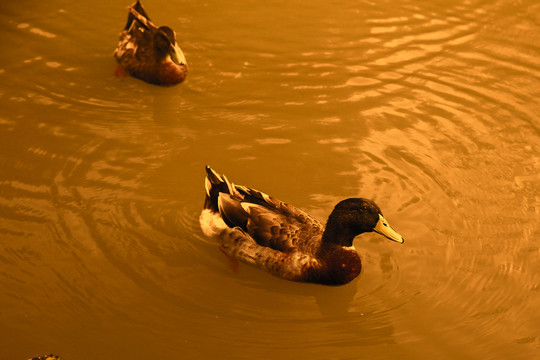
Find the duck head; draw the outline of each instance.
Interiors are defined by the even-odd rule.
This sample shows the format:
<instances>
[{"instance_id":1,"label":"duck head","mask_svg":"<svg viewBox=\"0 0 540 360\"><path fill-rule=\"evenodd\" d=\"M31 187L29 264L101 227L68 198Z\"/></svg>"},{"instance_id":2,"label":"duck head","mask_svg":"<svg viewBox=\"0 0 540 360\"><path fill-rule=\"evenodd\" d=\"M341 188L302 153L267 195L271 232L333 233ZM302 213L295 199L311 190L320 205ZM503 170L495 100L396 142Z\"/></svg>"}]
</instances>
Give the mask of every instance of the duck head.
<instances>
[{"instance_id":1,"label":"duck head","mask_svg":"<svg viewBox=\"0 0 540 360\"><path fill-rule=\"evenodd\" d=\"M385 237L390 240L400 243L404 242L403 237L392 228L382 214L381 210L372 200L359 198L352 198L344 200L337 204L328 219L323 237L323 243L331 243L343 246L352 246L352 242L355 236L359 235L366 232L375 232Z\"/></svg>"},{"instance_id":2,"label":"duck head","mask_svg":"<svg viewBox=\"0 0 540 360\"><path fill-rule=\"evenodd\" d=\"M176 42L176 35L174 31L167 26L160 26L154 36L156 52L159 61L164 61L169 55L172 62L180 66L188 66L184 55L182 51Z\"/></svg>"}]
</instances>

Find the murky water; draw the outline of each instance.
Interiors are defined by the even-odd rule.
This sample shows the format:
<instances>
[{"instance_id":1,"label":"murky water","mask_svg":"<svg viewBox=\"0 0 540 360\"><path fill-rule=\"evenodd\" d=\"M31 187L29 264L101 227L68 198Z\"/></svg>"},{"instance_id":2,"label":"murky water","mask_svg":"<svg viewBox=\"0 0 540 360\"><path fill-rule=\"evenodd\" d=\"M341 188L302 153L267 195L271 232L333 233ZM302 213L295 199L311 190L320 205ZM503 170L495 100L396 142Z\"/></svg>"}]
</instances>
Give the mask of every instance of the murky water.
<instances>
[{"instance_id":1,"label":"murky water","mask_svg":"<svg viewBox=\"0 0 540 360\"><path fill-rule=\"evenodd\" d=\"M167 24L176 29L191 70L186 82L174 88L159 88L131 78L115 79L112 53L130 1L40 1L2 2L0 12L0 359L21 359L52 352L66 359L301 359L387 359L533 359L540 351L540 62L539 58L540 6L537 1L333 1L145 1L146 8L156 24ZM406 242L402 247L374 235L363 235L354 242L365 264L361 276L350 284L337 288L287 282L244 265L237 274L231 271L227 260L202 234L197 223L204 195L204 164L209 164L238 183L252 186L308 211L323 221L338 200L359 195L375 199Z\"/></svg>"}]
</instances>

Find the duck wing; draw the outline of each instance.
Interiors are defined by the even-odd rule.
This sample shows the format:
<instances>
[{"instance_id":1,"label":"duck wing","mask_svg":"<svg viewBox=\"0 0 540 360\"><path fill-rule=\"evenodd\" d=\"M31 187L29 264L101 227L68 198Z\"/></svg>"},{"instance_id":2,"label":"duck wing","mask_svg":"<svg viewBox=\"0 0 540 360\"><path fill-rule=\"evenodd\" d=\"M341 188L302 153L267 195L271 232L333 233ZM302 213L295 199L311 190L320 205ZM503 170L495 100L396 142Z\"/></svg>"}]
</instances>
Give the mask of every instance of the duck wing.
<instances>
[{"instance_id":1,"label":"duck wing","mask_svg":"<svg viewBox=\"0 0 540 360\"><path fill-rule=\"evenodd\" d=\"M211 197L206 203L210 205L218 203L214 207L219 213L226 224L231 228L239 227L259 245L283 252L298 252L308 254L314 254L319 247L324 228L317 220L300 210L257 190L247 187L230 183L225 176L219 176L210 169L207 179L207 196Z\"/></svg>"}]
</instances>

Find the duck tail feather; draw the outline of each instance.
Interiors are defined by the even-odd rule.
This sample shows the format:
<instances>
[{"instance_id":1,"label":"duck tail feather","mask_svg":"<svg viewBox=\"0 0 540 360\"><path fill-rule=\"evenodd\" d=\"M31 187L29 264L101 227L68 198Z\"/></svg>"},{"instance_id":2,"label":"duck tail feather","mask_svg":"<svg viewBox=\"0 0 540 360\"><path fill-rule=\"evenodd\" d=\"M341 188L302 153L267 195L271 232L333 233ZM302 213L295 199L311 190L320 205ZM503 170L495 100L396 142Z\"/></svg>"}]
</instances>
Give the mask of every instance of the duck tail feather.
<instances>
[{"instance_id":1,"label":"duck tail feather","mask_svg":"<svg viewBox=\"0 0 540 360\"><path fill-rule=\"evenodd\" d=\"M207 176L205 179L205 190L207 197L210 197L211 195L210 191L212 187L212 185Z\"/></svg>"},{"instance_id":2,"label":"duck tail feather","mask_svg":"<svg viewBox=\"0 0 540 360\"><path fill-rule=\"evenodd\" d=\"M130 28L133 21L137 21L139 23L145 28L149 30L154 29L154 30L158 28L152 22L148 16L146 12L140 3L141 2L137 2L129 8L128 20L126 26L126 31Z\"/></svg>"},{"instance_id":3,"label":"duck tail feather","mask_svg":"<svg viewBox=\"0 0 540 360\"><path fill-rule=\"evenodd\" d=\"M223 176L224 182L226 183L228 191L231 196L234 196L241 197L240 193L239 192L236 188L234 184L235 183L230 182L224 174Z\"/></svg>"},{"instance_id":4,"label":"duck tail feather","mask_svg":"<svg viewBox=\"0 0 540 360\"><path fill-rule=\"evenodd\" d=\"M218 211L219 207L219 198L226 194L232 196L237 202L244 198L242 194L238 191L236 187L233 183L229 181L225 175L221 175L216 172L208 166L206 166L207 175L205 179L205 190L206 194L205 207L213 209L214 211Z\"/></svg>"},{"instance_id":5,"label":"duck tail feather","mask_svg":"<svg viewBox=\"0 0 540 360\"><path fill-rule=\"evenodd\" d=\"M221 175L208 166L206 166L207 177L206 178L209 183L206 188L210 191L213 186L222 184L225 186L220 186L220 192L226 192L234 196L243 197L238 190L236 185L228 180L225 175Z\"/></svg>"},{"instance_id":6,"label":"duck tail feather","mask_svg":"<svg viewBox=\"0 0 540 360\"><path fill-rule=\"evenodd\" d=\"M205 192L206 194L204 206L205 209L210 209L214 212L218 212L218 199L221 193L227 191L227 187L221 176L213 170L208 166L206 166L207 175L205 178Z\"/></svg>"},{"instance_id":7,"label":"duck tail feather","mask_svg":"<svg viewBox=\"0 0 540 360\"><path fill-rule=\"evenodd\" d=\"M137 0L131 7L141 15L150 21L150 18L144 8L142 4L139 0Z\"/></svg>"},{"instance_id":8,"label":"duck tail feather","mask_svg":"<svg viewBox=\"0 0 540 360\"><path fill-rule=\"evenodd\" d=\"M211 183L216 185L225 182L221 176L210 167L208 166L206 166L207 178Z\"/></svg>"}]
</instances>

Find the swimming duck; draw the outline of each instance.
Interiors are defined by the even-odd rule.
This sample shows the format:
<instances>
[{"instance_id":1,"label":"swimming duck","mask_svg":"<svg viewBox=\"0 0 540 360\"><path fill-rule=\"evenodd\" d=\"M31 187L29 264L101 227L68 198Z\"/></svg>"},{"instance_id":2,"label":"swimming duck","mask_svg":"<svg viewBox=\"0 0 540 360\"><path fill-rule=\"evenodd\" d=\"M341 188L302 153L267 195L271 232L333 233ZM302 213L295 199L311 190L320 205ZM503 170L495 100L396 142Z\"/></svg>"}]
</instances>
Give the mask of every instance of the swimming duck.
<instances>
[{"instance_id":1,"label":"swimming duck","mask_svg":"<svg viewBox=\"0 0 540 360\"><path fill-rule=\"evenodd\" d=\"M404 243L403 237L393 230L383 216L380 209L372 200L360 198L351 198L339 202L330 214L325 227L313 217L298 209L257 190L229 182L227 178L207 166L205 182L206 197L199 221L204 235L217 240L222 251L232 258L264 269L273 275L292 281L308 282L329 285L340 285L348 283L358 276L361 270L361 260L353 245L353 240L357 235L367 232L376 232L395 242Z\"/></svg>"},{"instance_id":2,"label":"swimming duck","mask_svg":"<svg viewBox=\"0 0 540 360\"><path fill-rule=\"evenodd\" d=\"M168 26L157 27L151 21L139 0L137 0L129 9L126 26L119 36L119 42L114 54L119 65L114 75L119 75L124 70L132 76L153 84L169 86L177 84L184 80L188 71L187 63L184 54L177 44L175 32Z\"/></svg>"}]
</instances>

